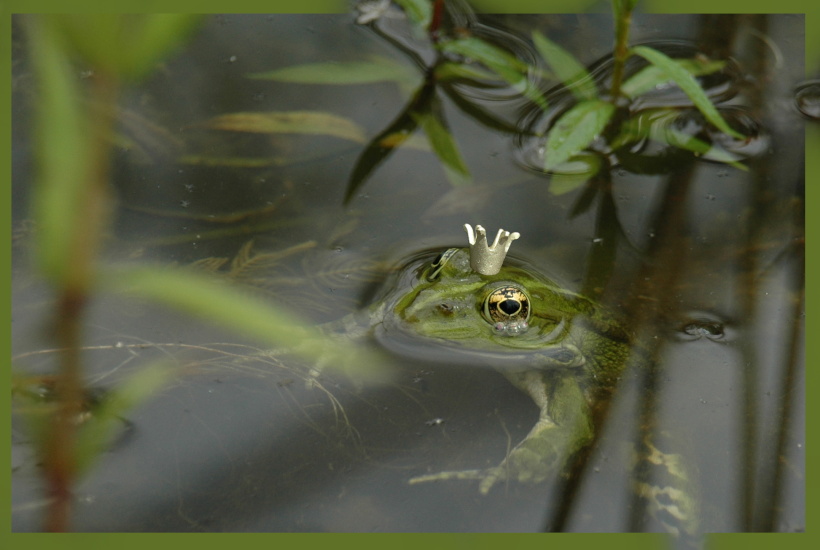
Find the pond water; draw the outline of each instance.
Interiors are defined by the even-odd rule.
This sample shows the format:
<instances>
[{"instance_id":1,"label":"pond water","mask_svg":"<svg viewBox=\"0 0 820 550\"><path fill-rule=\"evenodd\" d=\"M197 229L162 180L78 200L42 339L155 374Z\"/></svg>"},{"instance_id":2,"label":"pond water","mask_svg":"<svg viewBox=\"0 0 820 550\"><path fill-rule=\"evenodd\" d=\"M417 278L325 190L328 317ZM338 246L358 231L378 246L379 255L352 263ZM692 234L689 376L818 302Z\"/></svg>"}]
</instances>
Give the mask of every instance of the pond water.
<instances>
[{"instance_id":1,"label":"pond water","mask_svg":"<svg viewBox=\"0 0 820 550\"><path fill-rule=\"evenodd\" d=\"M307 388L305 363L286 354L259 358L257 343L167 309L105 294L95 299L87 321L84 358L90 386L104 389L155 358L169 358L179 369L175 382L127 417L121 438L77 488L73 524L77 531L618 531L661 528L643 518L630 487L630 453L640 406L652 405L652 421L686 462L690 490L700 504L698 531L804 530L803 269L803 123L793 92L803 77L803 19L799 16L731 17L720 23L728 32L715 36L712 17L635 15L632 43L731 60L706 86L726 117L750 139L721 144L749 169L672 154L667 147L645 144L594 184L561 190L557 179L541 172L537 139L492 128L439 91L442 111L471 176L448 172L421 138L391 153L345 200L352 171L367 143L395 120L425 77L415 62L430 63L434 50L392 10L374 23L357 25L354 15L253 15L209 17L192 41L122 100L114 185L119 205L105 255L109 261L221 264L223 273L235 257L289 251L244 273L253 293L318 326L370 305L387 275L421 253L467 244L464 223L521 232L510 253L566 287L600 301L655 350L654 368L625 372L588 459L569 476L538 484L503 482L482 496L475 481L454 480L408 485L409 478L431 472L493 467L526 435L539 415L535 404L494 369L381 353L393 376L391 383L370 387L326 371L319 387ZM28 196L33 160L26 130L34 101L22 30L15 26L14 143L13 357L16 369L50 373L57 362L46 327L54 297L30 268ZM538 59L529 39L534 28L575 55L601 79L608 79L612 42L610 15L482 16L474 31L530 62ZM317 133L254 133L213 129L215 116L273 111L331 112L364 138ZM348 85L299 84L257 79L247 75L313 63L375 60L403 75L400 82ZM44 505L37 463L23 426L15 422L12 438L14 531L41 530ZM497 81L455 85L453 93L514 127L542 130L553 116L534 110L519 92ZM677 106L686 118L686 99L671 89L648 94L642 107ZM557 110L567 99L555 83L544 87Z\"/></svg>"}]
</instances>

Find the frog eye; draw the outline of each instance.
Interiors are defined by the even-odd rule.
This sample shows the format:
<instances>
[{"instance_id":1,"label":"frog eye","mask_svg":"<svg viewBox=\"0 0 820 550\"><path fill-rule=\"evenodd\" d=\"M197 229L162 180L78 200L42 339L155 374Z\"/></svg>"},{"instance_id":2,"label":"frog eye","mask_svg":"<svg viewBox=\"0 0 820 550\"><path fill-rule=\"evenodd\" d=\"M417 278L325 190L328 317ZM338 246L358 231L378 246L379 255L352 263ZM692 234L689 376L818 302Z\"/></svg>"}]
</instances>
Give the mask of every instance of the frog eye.
<instances>
[{"instance_id":1,"label":"frog eye","mask_svg":"<svg viewBox=\"0 0 820 550\"><path fill-rule=\"evenodd\" d=\"M512 322L521 323L525 324L528 320L530 315L530 299L526 292L520 287L512 285L505 285L494 289L488 294L484 300L482 312L486 320L491 323L496 324L501 323L506 325Z\"/></svg>"}]
</instances>

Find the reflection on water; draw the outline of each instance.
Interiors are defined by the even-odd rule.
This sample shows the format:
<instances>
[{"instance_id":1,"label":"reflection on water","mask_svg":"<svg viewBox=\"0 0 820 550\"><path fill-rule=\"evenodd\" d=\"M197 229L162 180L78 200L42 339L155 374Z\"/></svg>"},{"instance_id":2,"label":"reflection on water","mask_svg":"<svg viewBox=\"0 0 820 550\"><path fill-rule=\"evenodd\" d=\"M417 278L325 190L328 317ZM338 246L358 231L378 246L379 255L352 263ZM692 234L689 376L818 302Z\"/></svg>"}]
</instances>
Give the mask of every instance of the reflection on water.
<instances>
[{"instance_id":1,"label":"reflection on water","mask_svg":"<svg viewBox=\"0 0 820 550\"><path fill-rule=\"evenodd\" d=\"M800 113L811 118L811 83L793 92L802 77L802 46L787 39L803 22L797 15L733 19L730 34L746 47L705 85L731 124L750 139L734 141L712 132L674 89L657 91L635 107L636 121L705 138L748 168L701 159L643 139L614 155L603 141L592 150L613 167L559 194L541 168L537 134L557 115L521 109L527 102L509 86L476 78L455 83L441 106L474 183L455 187L425 142L409 140L376 167L345 206L348 179L365 145L350 128L369 138L384 130L408 101L431 54L398 16L356 25L353 16L221 16L211 18L193 43L125 101L122 112L122 143L116 164L119 211L108 253L110 260L173 262L229 275L260 297L319 323L335 321L356 310L364 312L341 329L361 336L369 324L367 305L377 302L396 267L420 252L464 245L463 223L520 231L514 253L567 288L599 300L623 320L640 346L639 358L599 413L600 428L593 446L577 457L570 476L536 485L507 481L482 498L475 482L454 480L408 486L407 480L424 473L495 466L530 429L539 413L532 401L492 369L384 355L397 374L394 384L368 388L325 372L316 380L287 353L273 354L175 313L105 295L96 302L88 325L86 360L92 386L109 387L129 371L161 356L179 367L175 382L132 416L129 438L111 450L77 490L75 528L84 531L560 531L659 530L630 486L633 472L647 486L664 484L653 471L632 466L632 442L652 432L659 446L684 458L688 493L698 500L698 532L749 530L804 530L803 299L803 145ZM15 229L13 338L16 367L49 373L55 361L42 327L51 296L29 272L26 261L27 109L25 49L20 49L15 81ZM574 53L605 81L610 45L607 17L591 15L480 17L480 35L526 60L536 59L527 40L535 28ZM248 79L246 75L309 63L363 61L375 55L402 69L410 81L326 86ZM335 133L226 132L206 125L225 113L324 112L347 120ZM22 425L15 424L13 435L13 529L38 531L42 510L37 468ZM726 46L701 28L698 16L637 16L632 42L667 40L677 50L712 55ZM554 82L547 96L556 110L567 100ZM672 116L639 115L673 104ZM517 124L529 130L516 139L503 129ZM417 60L400 53L399 46L416 51Z\"/></svg>"}]
</instances>

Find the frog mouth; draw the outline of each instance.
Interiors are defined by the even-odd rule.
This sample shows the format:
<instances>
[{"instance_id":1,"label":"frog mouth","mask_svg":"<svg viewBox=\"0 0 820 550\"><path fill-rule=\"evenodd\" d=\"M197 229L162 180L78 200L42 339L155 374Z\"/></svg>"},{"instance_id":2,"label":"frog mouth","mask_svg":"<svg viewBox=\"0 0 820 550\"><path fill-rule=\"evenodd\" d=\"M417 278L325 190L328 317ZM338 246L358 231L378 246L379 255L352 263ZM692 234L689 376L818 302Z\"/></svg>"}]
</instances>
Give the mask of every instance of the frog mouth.
<instances>
[{"instance_id":1,"label":"frog mouth","mask_svg":"<svg viewBox=\"0 0 820 550\"><path fill-rule=\"evenodd\" d=\"M433 338L421 338L416 334L394 325L389 327L381 323L374 332L375 339L385 350L400 356L435 363L468 366L485 366L504 370L531 369L544 370L580 368L586 364L586 358L575 345L566 340L545 345L523 348L502 346L482 347L474 347L456 340Z\"/></svg>"}]
</instances>

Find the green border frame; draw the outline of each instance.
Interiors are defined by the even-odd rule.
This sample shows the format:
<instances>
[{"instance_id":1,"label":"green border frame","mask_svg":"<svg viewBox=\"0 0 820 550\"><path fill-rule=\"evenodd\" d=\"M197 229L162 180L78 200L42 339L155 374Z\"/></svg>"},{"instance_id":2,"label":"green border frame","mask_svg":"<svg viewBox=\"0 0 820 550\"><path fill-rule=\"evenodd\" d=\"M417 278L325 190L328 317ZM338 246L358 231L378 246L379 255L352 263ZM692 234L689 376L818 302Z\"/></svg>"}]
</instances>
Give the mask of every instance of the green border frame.
<instances>
[{"instance_id":1,"label":"green border frame","mask_svg":"<svg viewBox=\"0 0 820 550\"><path fill-rule=\"evenodd\" d=\"M364 534L346 535L324 534L241 534L219 535L161 534L79 534L63 535L10 533L10 462L10 452L0 452L0 549L56 548L141 550L147 545L176 549L182 544L196 544L199 550L204 546L222 549L227 542L246 548L281 546L287 548L338 547L375 548L417 548L421 545L452 549L496 549L501 546L518 549L539 548L545 545L620 548L653 548L663 544L658 537L644 535L612 534L581 535L569 534L476 535L472 534ZM0 0L0 104L7 115L11 112L10 68L10 17L12 13L59 12L110 12L283 13L338 13L347 11L350 2L345 0L236 0L230 3L208 0L123 1L112 3L106 0L76 0L68 7L65 0ZM780 0L774 4L756 0L642 0L638 6L640 11L656 13L805 13L807 76L820 77L820 3L815 0ZM807 470L806 522L808 532L801 534L711 534L706 542L709 547L771 548L774 544L797 549L816 545L817 534L812 521L818 513L815 470ZM610 10L608 3L600 0L471 0L477 11L503 13L571 13ZM10 220L11 144L10 116L0 116L0 179L2 219ZM10 224L7 220L0 228L0 265L7 268L0 271L3 282L10 288ZM816 406L813 400L806 400L807 439L817 442ZM820 124L807 124L806 151L820 151ZM820 175L820 156L806 155L806 182L817 182ZM814 240L807 241L807 277L810 282L818 272ZM820 213L817 188L806 185L806 213ZM816 364L820 353L818 340L806 338L806 366ZM820 216L806 215L807 235L819 235ZM807 285L806 309L817 313L818 299L811 284ZM0 409L4 418L10 418L10 397L8 391L0 391ZM818 372L806 367L806 388L818 388ZM818 464L816 449L812 444L805 444L807 464ZM10 292L4 292L0 301L5 318L10 318ZM0 334L0 348L10 351L10 330ZM813 317L806 315L806 334L818 334ZM8 449L8 420L3 427L0 449ZM4 381L8 381L9 371L2 373Z\"/></svg>"}]
</instances>

